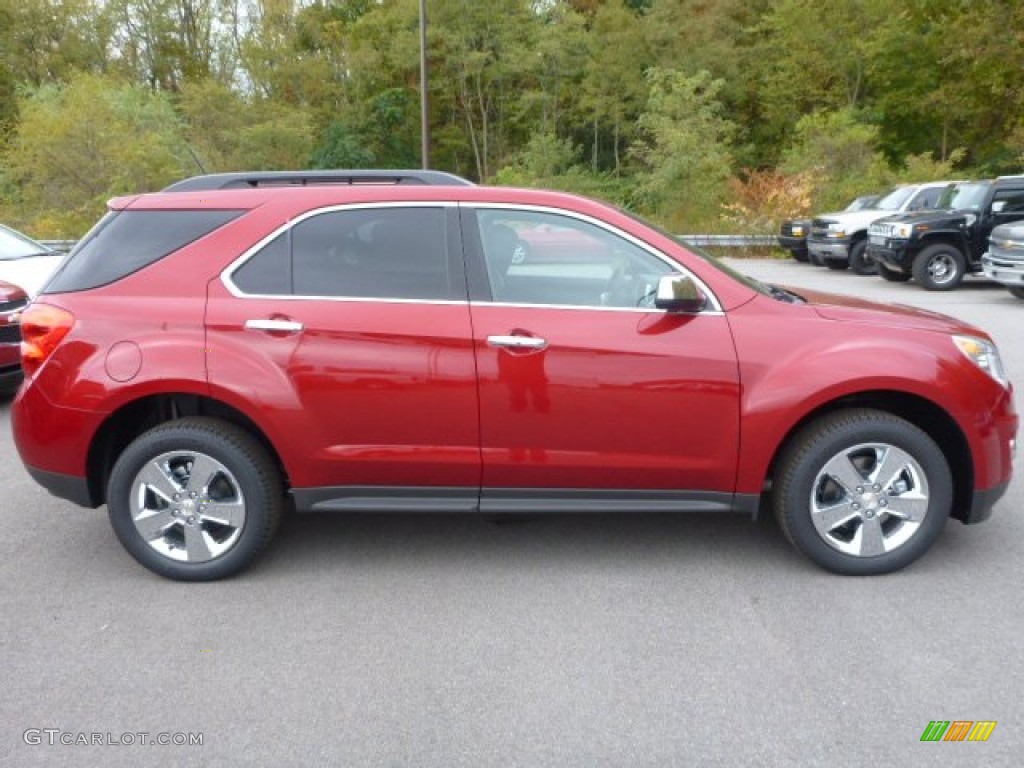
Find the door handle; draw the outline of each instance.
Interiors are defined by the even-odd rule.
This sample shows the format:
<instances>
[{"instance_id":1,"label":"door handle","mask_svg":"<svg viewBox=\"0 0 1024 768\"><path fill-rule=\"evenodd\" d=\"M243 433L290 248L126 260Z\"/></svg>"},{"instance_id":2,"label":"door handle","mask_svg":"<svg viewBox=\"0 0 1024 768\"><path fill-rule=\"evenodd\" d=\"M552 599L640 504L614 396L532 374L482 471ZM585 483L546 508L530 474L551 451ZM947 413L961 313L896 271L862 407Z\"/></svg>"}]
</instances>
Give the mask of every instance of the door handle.
<instances>
[{"instance_id":1,"label":"door handle","mask_svg":"<svg viewBox=\"0 0 1024 768\"><path fill-rule=\"evenodd\" d=\"M302 331L304 327L303 323L291 320L273 319L250 319L245 322L244 329L249 330L283 333L297 333Z\"/></svg>"},{"instance_id":2,"label":"door handle","mask_svg":"<svg viewBox=\"0 0 1024 768\"><path fill-rule=\"evenodd\" d=\"M500 348L523 350L541 350L547 347L548 343L546 339L535 337L515 335L496 335L487 337L488 346Z\"/></svg>"}]
</instances>

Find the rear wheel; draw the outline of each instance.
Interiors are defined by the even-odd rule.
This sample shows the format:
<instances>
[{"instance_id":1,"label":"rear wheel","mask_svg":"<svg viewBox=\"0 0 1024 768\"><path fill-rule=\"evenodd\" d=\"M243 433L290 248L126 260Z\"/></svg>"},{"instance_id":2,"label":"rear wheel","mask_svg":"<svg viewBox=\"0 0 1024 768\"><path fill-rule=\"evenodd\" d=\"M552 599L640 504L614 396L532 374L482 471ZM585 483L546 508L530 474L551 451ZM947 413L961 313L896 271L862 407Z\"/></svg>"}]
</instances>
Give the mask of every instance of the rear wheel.
<instances>
[{"instance_id":1,"label":"rear wheel","mask_svg":"<svg viewBox=\"0 0 1024 768\"><path fill-rule=\"evenodd\" d=\"M830 414L808 425L796 435L782 455L772 497L776 517L789 540L819 566L838 573L852 575L882 574L901 569L926 553L942 530L951 511L953 488L947 461L935 442L918 427L889 413L868 409L854 409Z\"/></svg>"},{"instance_id":2,"label":"rear wheel","mask_svg":"<svg viewBox=\"0 0 1024 768\"><path fill-rule=\"evenodd\" d=\"M209 418L189 418L158 426L135 439L118 458L110 476L107 499L110 520L117 537L132 556L148 569L168 578L187 581L212 580L234 575L248 566L272 538L281 515L283 496L280 474L262 446L252 436L232 424Z\"/></svg>"},{"instance_id":3,"label":"rear wheel","mask_svg":"<svg viewBox=\"0 0 1024 768\"><path fill-rule=\"evenodd\" d=\"M859 240L852 245L849 254L849 265L853 272L859 275L869 275L874 274L879 270L875 261L867 255L866 250L867 243L863 240Z\"/></svg>"},{"instance_id":4,"label":"rear wheel","mask_svg":"<svg viewBox=\"0 0 1024 768\"><path fill-rule=\"evenodd\" d=\"M878 274L885 280L891 282L896 282L900 283L907 282L911 279L912 275L899 271L890 269L883 264L878 264Z\"/></svg>"},{"instance_id":5,"label":"rear wheel","mask_svg":"<svg viewBox=\"0 0 1024 768\"><path fill-rule=\"evenodd\" d=\"M966 269L966 265L964 257L956 247L945 243L937 243L922 250L915 259L913 265L913 276L916 282L928 291L943 291L950 290L958 286L963 279Z\"/></svg>"}]
</instances>

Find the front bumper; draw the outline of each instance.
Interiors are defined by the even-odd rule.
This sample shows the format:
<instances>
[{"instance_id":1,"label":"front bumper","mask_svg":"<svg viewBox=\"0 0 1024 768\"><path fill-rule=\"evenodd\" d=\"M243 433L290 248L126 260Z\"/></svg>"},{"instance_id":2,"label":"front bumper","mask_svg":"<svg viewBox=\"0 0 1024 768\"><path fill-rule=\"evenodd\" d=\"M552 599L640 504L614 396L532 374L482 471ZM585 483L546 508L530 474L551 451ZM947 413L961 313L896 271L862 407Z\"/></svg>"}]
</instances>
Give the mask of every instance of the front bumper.
<instances>
[{"instance_id":1,"label":"front bumper","mask_svg":"<svg viewBox=\"0 0 1024 768\"><path fill-rule=\"evenodd\" d=\"M807 239L807 249L809 254L814 257L823 261L837 261L848 262L849 258L850 239L848 238L822 240L821 239Z\"/></svg>"},{"instance_id":2,"label":"front bumper","mask_svg":"<svg viewBox=\"0 0 1024 768\"><path fill-rule=\"evenodd\" d=\"M784 249L795 253L806 254L808 251L806 237L802 237L779 235L777 237L778 244Z\"/></svg>"},{"instance_id":3,"label":"front bumper","mask_svg":"<svg viewBox=\"0 0 1024 768\"><path fill-rule=\"evenodd\" d=\"M991 250L982 256L981 264L984 274L990 279L1008 286L1015 287L1024 286L1024 260L1006 257L1003 252Z\"/></svg>"},{"instance_id":4,"label":"front bumper","mask_svg":"<svg viewBox=\"0 0 1024 768\"><path fill-rule=\"evenodd\" d=\"M914 254L909 247L909 240L886 239L882 241L869 240L866 249L866 255L870 258L894 271L906 273L911 273Z\"/></svg>"}]
</instances>

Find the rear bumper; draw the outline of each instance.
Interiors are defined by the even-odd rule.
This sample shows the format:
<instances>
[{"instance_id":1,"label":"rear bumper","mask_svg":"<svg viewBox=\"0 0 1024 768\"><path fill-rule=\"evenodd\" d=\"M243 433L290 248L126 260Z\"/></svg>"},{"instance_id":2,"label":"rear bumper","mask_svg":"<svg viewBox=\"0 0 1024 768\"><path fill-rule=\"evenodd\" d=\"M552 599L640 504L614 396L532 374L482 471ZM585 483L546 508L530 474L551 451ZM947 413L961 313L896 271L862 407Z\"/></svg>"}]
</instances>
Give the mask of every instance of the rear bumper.
<instances>
[{"instance_id":1,"label":"rear bumper","mask_svg":"<svg viewBox=\"0 0 1024 768\"><path fill-rule=\"evenodd\" d=\"M88 507L98 506L89 493L86 466L91 442L104 418L104 414L59 406L50 401L42 392L36 381L20 389L11 406L11 426L15 444L22 462L32 477L54 495Z\"/></svg>"},{"instance_id":2,"label":"rear bumper","mask_svg":"<svg viewBox=\"0 0 1024 768\"><path fill-rule=\"evenodd\" d=\"M56 497L70 501L82 507L94 508L99 506L92 497L86 478L50 472L26 465L26 469L34 480L51 494Z\"/></svg>"}]
</instances>

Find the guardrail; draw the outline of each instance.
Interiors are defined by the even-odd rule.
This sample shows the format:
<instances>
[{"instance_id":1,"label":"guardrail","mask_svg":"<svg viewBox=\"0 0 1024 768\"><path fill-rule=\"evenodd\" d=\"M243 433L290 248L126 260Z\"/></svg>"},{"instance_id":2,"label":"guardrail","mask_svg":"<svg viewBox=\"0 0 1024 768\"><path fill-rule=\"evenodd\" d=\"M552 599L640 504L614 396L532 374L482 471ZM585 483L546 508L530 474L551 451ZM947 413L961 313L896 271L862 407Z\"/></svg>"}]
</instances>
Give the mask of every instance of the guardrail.
<instances>
[{"instance_id":1,"label":"guardrail","mask_svg":"<svg viewBox=\"0 0 1024 768\"><path fill-rule=\"evenodd\" d=\"M676 235L678 239L686 243L699 247L706 247L737 248L775 246L777 243L774 235L719 235L697 234L695 235ZM42 244L59 251L65 252L70 250L78 241L69 239L67 240L39 240Z\"/></svg>"},{"instance_id":2,"label":"guardrail","mask_svg":"<svg viewBox=\"0 0 1024 768\"><path fill-rule=\"evenodd\" d=\"M775 246L777 242L774 235L677 235L678 239L689 244L700 247L708 247L706 246L731 248Z\"/></svg>"}]
</instances>

